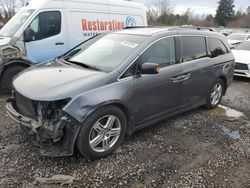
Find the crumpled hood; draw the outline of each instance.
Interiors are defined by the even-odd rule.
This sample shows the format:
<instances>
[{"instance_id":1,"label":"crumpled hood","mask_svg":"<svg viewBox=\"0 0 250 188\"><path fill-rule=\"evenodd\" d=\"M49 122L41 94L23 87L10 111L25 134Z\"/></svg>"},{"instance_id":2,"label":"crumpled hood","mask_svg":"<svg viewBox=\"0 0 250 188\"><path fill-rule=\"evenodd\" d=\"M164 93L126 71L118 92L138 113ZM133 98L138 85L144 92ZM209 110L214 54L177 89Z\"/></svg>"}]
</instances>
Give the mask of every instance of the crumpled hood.
<instances>
[{"instance_id":1,"label":"crumpled hood","mask_svg":"<svg viewBox=\"0 0 250 188\"><path fill-rule=\"evenodd\" d=\"M11 40L11 38L5 37L0 36L0 46L3 46L9 44Z\"/></svg>"},{"instance_id":2,"label":"crumpled hood","mask_svg":"<svg viewBox=\"0 0 250 188\"><path fill-rule=\"evenodd\" d=\"M235 62L250 64L250 51L244 50L232 50L232 54L233 53L235 58Z\"/></svg>"},{"instance_id":3,"label":"crumpled hood","mask_svg":"<svg viewBox=\"0 0 250 188\"><path fill-rule=\"evenodd\" d=\"M107 75L107 73L95 71L72 65L62 64L53 62L51 65L47 63L43 63L42 65L35 66L28 69L20 74L14 79L13 83L15 90L24 96L30 99L38 101L50 101L64 99L69 98L73 98L78 95L85 91L89 90L104 84L106 79L104 79Z\"/></svg>"}]
</instances>

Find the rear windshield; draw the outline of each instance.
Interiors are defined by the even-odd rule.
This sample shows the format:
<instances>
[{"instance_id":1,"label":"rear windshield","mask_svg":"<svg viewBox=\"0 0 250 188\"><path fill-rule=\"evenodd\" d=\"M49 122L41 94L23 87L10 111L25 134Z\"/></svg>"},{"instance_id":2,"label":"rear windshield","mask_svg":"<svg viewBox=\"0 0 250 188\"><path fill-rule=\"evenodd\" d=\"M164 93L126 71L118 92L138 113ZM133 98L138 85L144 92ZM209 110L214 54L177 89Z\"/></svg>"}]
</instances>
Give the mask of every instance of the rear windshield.
<instances>
[{"instance_id":1,"label":"rear windshield","mask_svg":"<svg viewBox=\"0 0 250 188\"><path fill-rule=\"evenodd\" d=\"M235 50L245 50L250 51L250 41L246 41L248 42L244 42L240 44L240 45L235 48Z\"/></svg>"}]
</instances>

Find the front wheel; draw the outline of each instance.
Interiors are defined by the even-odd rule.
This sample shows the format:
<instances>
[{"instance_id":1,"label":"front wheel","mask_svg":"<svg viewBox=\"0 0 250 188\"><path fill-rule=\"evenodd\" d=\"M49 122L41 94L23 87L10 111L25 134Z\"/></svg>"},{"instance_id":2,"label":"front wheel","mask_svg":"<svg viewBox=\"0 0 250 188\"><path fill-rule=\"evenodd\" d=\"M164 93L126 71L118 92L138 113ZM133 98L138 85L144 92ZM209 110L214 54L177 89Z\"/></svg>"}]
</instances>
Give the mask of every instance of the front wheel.
<instances>
[{"instance_id":1,"label":"front wheel","mask_svg":"<svg viewBox=\"0 0 250 188\"><path fill-rule=\"evenodd\" d=\"M13 66L7 67L4 71L2 75L1 84L3 91L7 93L11 93L12 89L13 91L12 81L15 76L26 68L26 67L19 65L17 66Z\"/></svg>"},{"instance_id":2,"label":"front wheel","mask_svg":"<svg viewBox=\"0 0 250 188\"><path fill-rule=\"evenodd\" d=\"M208 109L212 109L217 107L220 103L222 99L225 88L225 86L224 82L220 79L216 80L213 84L212 87L209 92L206 98L206 103L205 107Z\"/></svg>"},{"instance_id":3,"label":"front wheel","mask_svg":"<svg viewBox=\"0 0 250 188\"><path fill-rule=\"evenodd\" d=\"M114 106L107 106L99 109L92 114L83 124L79 133L76 144L79 152L82 155L87 159L92 160L103 158L109 155L115 151L119 147L123 140L126 132L126 118L124 114L118 107Z\"/></svg>"}]
</instances>

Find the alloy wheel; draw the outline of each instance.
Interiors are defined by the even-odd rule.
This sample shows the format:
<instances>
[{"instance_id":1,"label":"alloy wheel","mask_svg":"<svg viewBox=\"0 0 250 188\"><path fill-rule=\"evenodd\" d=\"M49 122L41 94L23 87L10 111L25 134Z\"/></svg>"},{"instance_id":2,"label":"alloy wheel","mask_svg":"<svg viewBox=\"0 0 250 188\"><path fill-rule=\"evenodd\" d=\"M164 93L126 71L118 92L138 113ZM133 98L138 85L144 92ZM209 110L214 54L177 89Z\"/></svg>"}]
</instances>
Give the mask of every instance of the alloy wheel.
<instances>
[{"instance_id":1,"label":"alloy wheel","mask_svg":"<svg viewBox=\"0 0 250 188\"><path fill-rule=\"evenodd\" d=\"M223 93L223 85L222 87L221 83L217 83L213 88L211 95L211 103L214 107L215 106L219 103Z\"/></svg>"},{"instance_id":2,"label":"alloy wheel","mask_svg":"<svg viewBox=\"0 0 250 188\"><path fill-rule=\"evenodd\" d=\"M107 115L97 120L99 121L96 121L91 130L89 136L89 144L92 150L93 150L96 152L104 152L108 150L114 146L118 140L121 134L121 123L118 117L117 117L113 115Z\"/></svg>"}]
</instances>

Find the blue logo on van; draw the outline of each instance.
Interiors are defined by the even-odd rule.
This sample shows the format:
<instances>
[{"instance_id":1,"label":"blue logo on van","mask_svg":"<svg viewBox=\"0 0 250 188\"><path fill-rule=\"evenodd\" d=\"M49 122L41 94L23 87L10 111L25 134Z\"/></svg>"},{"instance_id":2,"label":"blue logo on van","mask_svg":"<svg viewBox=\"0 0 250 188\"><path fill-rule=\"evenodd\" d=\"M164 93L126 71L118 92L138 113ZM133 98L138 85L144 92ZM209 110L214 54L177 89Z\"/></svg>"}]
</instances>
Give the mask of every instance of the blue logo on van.
<instances>
[{"instance_id":1,"label":"blue logo on van","mask_svg":"<svg viewBox=\"0 0 250 188\"><path fill-rule=\"evenodd\" d=\"M128 16L126 20L126 27L131 27L136 26L136 19L134 17L130 16Z\"/></svg>"}]
</instances>

